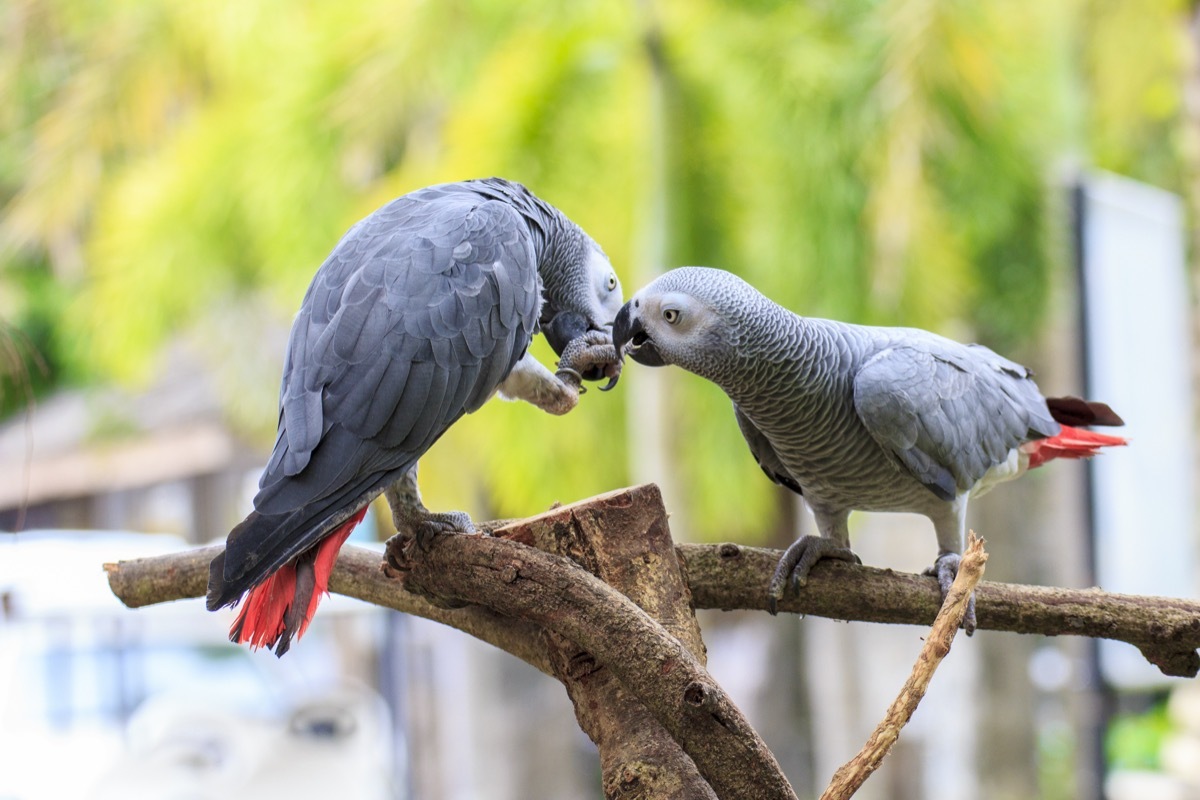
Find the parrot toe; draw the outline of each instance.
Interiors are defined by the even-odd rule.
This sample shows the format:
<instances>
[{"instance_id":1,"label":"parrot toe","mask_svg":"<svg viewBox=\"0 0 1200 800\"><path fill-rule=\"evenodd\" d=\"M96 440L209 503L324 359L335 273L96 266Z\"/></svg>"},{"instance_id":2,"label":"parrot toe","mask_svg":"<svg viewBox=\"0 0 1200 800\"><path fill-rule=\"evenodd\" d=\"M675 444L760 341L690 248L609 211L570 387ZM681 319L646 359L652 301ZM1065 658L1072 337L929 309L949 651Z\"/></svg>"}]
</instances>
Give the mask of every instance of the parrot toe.
<instances>
[{"instance_id":1,"label":"parrot toe","mask_svg":"<svg viewBox=\"0 0 1200 800\"><path fill-rule=\"evenodd\" d=\"M780 558L768 588L768 610L773 615L777 613L777 605L789 583L793 583L798 587L803 587L807 582L809 572L818 561L827 558L841 560L860 565L862 560L848 547L842 547L832 539L816 536L803 536L791 545Z\"/></svg>"},{"instance_id":2,"label":"parrot toe","mask_svg":"<svg viewBox=\"0 0 1200 800\"><path fill-rule=\"evenodd\" d=\"M581 385L582 380L593 380L610 379L604 390L611 389L616 383L620 374L620 360L613 344L610 331L591 330L569 342L563 350L559 359L557 376L582 392Z\"/></svg>"},{"instance_id":3,"label":"parrot toe","mask_svg":"<svg viewBox=\"0 0 1200 800\"><path fill-rule=\"evenodd\" d=\"M428 550L437 536L444 534L475 534L476 530L471 519L466 513L456 511L430 514L416 527L415 538L417 545L423 550Z\"/></svg>"},{"instance_id":4,"label":"parrot toe","mask_svg":"<svg viewBox=\"0 0 1200 800\"><path fill-rule=\"evenodd\" d=\"M957 575L961 560L960 554L947 552L939 555L933 566L926 570L925 574L936 577L944 602ZM965 633L969 636L973 634L977 624L975 612L975 597L973 593L968 602L961 626Z\"/></svg>"}]
</instances>

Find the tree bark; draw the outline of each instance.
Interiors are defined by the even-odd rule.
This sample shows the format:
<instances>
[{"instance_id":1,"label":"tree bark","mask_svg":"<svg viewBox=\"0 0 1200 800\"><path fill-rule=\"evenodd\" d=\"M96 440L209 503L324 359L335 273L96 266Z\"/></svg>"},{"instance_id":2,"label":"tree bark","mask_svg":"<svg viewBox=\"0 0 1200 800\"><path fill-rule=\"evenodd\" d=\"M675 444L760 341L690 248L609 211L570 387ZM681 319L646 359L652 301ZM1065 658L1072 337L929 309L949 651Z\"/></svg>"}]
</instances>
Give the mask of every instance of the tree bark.
<instances>
[{"instance_id":1,"label":"tree bark","mask_svg":"<svg viewBox=\"0 0 1200 800\"><path fill-rule=\"evenodd\" d=\"M1184 599L1108 593L1096 588L1083 590L984 582L976 589L977 629L1055 636L1075 635L1129 642L1167 676L1195 677L1200 669L1200 602ZM931 625L942 603L934 578L823 559L813 568L803 592L789 591L779 604L780 610L846 620ZM728 543L719 545L678 545L697 608L742 609L766 609L766 588L781 553L777 550L747 547Z\"/></svg>"},{"instance_id":2,"label":"tree bark","mask_svg":"<svg viewBox=\"0 0 1200 800\"><path fill-rule=\"evenodd\" d=\"M678 563L659 492L653 484L598 497L584 504L569 506L496 530L493 535L568 557L637 604L685 646L702 665L705 660L704 644L692 609L690 593ZM587 650L555 633L545 632L545 644L555 676L563 683L574 706L578 723L598 747L602 771L602 785L606 798L716 798L690 758L648 710Z\"/></svg>"},{"instance_id":3,"label":"tree bark","mask_svg":"<svg viewBox=\"0 0 1200 800\"><path fill-rule=\"evenodd\" d=\"M705 652L691 608L766 609L766 589L781 551L735 545L672 545L658 489L648 486L618 491L501 528L492 536L439 536L427 551L404 552L392 546L387 558L403 575L403 582L384 574L380 552L344 546L331 579L330 590L454 626L513 654L561 680L576 704L578 721L600 747L607 797L794 798L771 753L703 667ZM1200 604L1195 601L983 582L976 588L978 628L1018 632L1115 638L1135 645L1166 674L1194 677L1200 669ZM783 597L781 610L851 620L929 625L942 605L935 579L825 560L814 568L805 589ZM205 594L209 561L221 548L213 548L105 565L112 590L130 608Z\"/></svg>"},{"instance_id":4,"label":"tree bark","mask_svg":"<svg viewBox=\"0 0 1200 800\"><path fill-rule=\"evenodd\" d=\"M676 740L720 799L796 798L774 758L736 706L684 645L630 600L570 560L501 538L457 535L437 537L425 552L402 546L389 547L388 562L404 576L405 589L452 602L480 603L506 615L529 620L576 644L615 676Z\"/></svg>"}]
</instances>

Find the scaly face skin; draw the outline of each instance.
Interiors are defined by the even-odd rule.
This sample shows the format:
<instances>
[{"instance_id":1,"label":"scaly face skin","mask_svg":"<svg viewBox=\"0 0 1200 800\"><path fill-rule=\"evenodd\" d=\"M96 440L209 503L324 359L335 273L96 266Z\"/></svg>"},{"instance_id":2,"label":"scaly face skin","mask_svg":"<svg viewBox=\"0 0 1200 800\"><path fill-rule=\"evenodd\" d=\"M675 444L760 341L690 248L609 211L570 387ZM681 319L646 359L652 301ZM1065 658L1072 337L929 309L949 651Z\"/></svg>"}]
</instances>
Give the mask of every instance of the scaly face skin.
<instances>
[{"instance_id":1,"label":"scaly face skin","mask_svg":"<svg viewBox=\"0 0 1200 800\"><path fill-rule=\"evenodd\" d=\"M715 302L725 290L735 288L723 286L731 280L741 280L720 271L701 268L682 268L665 274L636 293L617 315L614 325L614 345L619 353L627 354L640 364L647 366L676 365L712 380L712 368L719 361L735 356L739 338L736 325L719 311Z\"/></svg>"},{"instance_id":2,"label":"scaly face skin","mask_svg":"<svg viewBox=\"0 0 1200 800\"><path fill-rule=\"evenodd\" d=\"M611 326L623 303L623 296L621 284L608 258L594 241L588 255L588 271L591 278L593 294L590 299L592 307L592 321L601 328Z\"/></svg>"},{"instance_id":3,"label":"scaly face skin","mask_svg":"<svg viewBox=\"0 0 1200 800\"><path fill-rule=\"evenodd\" d=\"M581 380L598 380L609 376L610 382L605 388L611 388L620 372L615 363L596 363L591 367L578 362L581 355L584 361L597 362L602 360L595 347L609 347L612 326L623 300L621 285L608 259L598 245L580 231L582 262L573 273L573 278L567 285L571 291L563 291L560 284L547 289L547 302L542 315L542 332L553 349L562 359L560 363ZM591 349L591 357L579 351L584 342Z\"/></svg>"},{"instance_id":4,"label":"scaly face skin","mask_svg":"<svg viewBox=\"0 0 1200 800\"><path fill-rule=\"evenodd\" d=\"M567 345L590 331L609 331L623 301L620 283L608 259L598 245L588 237L582 236L583 262L575 278L569 284L570 292L562 291L557 285L548 288L547 303L542 315L542 331L555 353L561 356Z\"/></svg>"}]
</instances>

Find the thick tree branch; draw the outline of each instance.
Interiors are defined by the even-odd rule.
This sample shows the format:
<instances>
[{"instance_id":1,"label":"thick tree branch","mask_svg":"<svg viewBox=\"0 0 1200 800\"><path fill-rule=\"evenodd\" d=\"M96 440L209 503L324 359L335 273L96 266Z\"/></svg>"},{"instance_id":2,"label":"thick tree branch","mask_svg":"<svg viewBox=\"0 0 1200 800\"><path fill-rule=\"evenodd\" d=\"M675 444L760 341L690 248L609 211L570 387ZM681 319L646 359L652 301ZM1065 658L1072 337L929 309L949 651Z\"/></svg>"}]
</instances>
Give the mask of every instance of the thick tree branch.
<instances>
[{"instance_id":1,"label":"thick tree branch","mask_svg":"<svg viewBox=\"0 0 1200 800\"><path fill-rule=\"evenodd\" d=\"M705 660L704 646L670 533L660 491L652 484L594 498L584 503L562 507L494 531L494 535L568 557L637 604L665 628L703 664ZM657 800L717 800L712 789L671 735L621 682L584 647L548 631L544 637L556 677L563 683L575 707L576 719L599 750L605 798L647 797Z\"/></svg>"},{"instance_id":2,"label":"thick tree branch","mask_svg":"<svg viewBox=\"0 0 1200 800\"><path fill-rule=\"evenodd\" d=\"M485 604L504 614L527 619L576 644L613 673L674 737L722 800L741 798L796 798L774 758L742 714L689 650L637 605L570 560L510 541L488 537L442 536L410 562L398 564L406 571L405 584L410 590L430 593L438 597Z\"/></svg>"},{"instance_id":3,"label":"thick tree branch","mask_svg":"<svg viewBox=\"0 0 1200 800\"><path fill-rule=\"evenodd\" d=\"M938 614L910 675L897 697L858 754L835 773L821 800L845 800L851 797L880 765L898 738L901 730L909 721L927 690L934 673L944 657L948 654L954 637L960 626L972 593L982 576L987 558L982 541L971 533L957 576Z\"/></svg>"},{"instance_id":4,"label":"thick tree branch","mask_svg":"<svg viewBox=\"0 0 1200 800\"><path fill-rule=\"evenodd\" d=\"M1184 599L1107 593L1097 589L1065 589L983 581L976 591L978 629L1049 635L1073 635L1113 639L1133 644L1168 676L1195 677L1200 671L1200 602ZM940 606L940 595L933 578L823 560L812 571L803 594L788 593L778 605L784 611L847 620L922 625L931 624ZM677 546L697 608L766 610L766 589L781 551L726 544ZM476 609L445 610L403 591L378 573L379 553L347 545L331 579L333 591L446 623L478 636L551 673L545 658L516 645L518 635L492 631L491 616L471 613ZM206 549L106 565L114 594L131 607L203 595L207 579L207 565L216 549ZM516 625L515 621L499 618L495 625Z\"/></svg>"},{"instance_id":5,"label":"thick tree branch","mask_svg":"<svg viewBox=\"0 0 1200 800\"><path fill-rule=\"evenodd\" d=\"M330 582L331 591L377 605L439 622L463 631L516 656L549 675L554 675L545 647L540 642L541 628L527 621L503 616L481 606L448 608L431 603L427 598L405 591L397 582L386 577L382 571L382 556L379 552L356 546L343 546ZM166 555L104 564L111 590L127 606L133 608L182 599L200 597L206 593L209 561L224 548L216 546Z\"/></svg>"},{"instance_id":6,"label":"thick tree branch","mask_svg":"<svg viewBox=\"0 0 1200 800\"><path fill-rule=\"evenodd\" d=\"M975 592L978 629L1053 636L1073 635L1120 640L1134 645L1167 676L1195 677L1200 670L1200 603L1194 600L1108 593L1097 589L1083 590L982 582ZM779 604L780 610L846 620L931 625L940 607L940 595L934 578L825 560L815 566L802 593L790 591ZM736 609L766 609L767 588L781 551L747 547L728 543L719 545L678 545L697 608Z\"/></svg>"}]
</instances>

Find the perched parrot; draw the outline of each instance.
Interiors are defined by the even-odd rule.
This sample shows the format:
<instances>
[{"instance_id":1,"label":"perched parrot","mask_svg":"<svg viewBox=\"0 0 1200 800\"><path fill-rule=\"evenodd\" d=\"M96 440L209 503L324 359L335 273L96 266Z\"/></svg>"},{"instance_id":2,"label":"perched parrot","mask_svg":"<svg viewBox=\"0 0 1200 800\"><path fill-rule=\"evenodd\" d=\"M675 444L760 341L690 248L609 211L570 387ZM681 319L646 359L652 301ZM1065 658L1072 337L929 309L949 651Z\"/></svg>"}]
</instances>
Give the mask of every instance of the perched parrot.
<instances>
[{"instance_id":1,"label":"perched parrot","mask_svg":"<svg viewBox=\"0 0 1200 800\"><path fill-rule=\"evenodd\" d=\"M316 273L294 322L283 369L277 439L250 514L228 534L225 551L211 562L206 605L212 611L245 600L231 630L230 640L273 648L280 657L307 627L326 588L337 552L376 496L386 491L401 533L422 542L439 532L473 532L472 520L463 512L431 513L422 506L415 482L417 461L458 418L479 408L494 394L526 401L559 415L576 405L582 378L615 380L620 367L611 343L611 325L623 299L619 281L602 249L571 220L518 184L494 178L433 186L397 198L359 222L345 234ZM562 360L556 375L531 357L527 349L539 327Z\"/></svg>"},{"instance_id":2,"label":"perched parrot","mask_svg":"<svg viewBox=\"0 0 1200 800\"><path fill-rule=\"evenodd\" d=\"M614 347L645 366L677 365L719 385L733 402L737 423L757 462L770 479L802 495L813 512L820 536L802 536L782 556L770 585L768 603L773 613L790 577L803 586L810 568L822 557L859 561L849 546L848 515L853 510L919 513L933 521L939 549L933 569L944 596L956 576L963 544L968 499L1057 457L1080 458L1095 455L1101 447L1126 444L1125 439L1078 429L1078 425L1122 425L1122 420L1106 405L1073 398L1043 398L1027 369L980 345L964 345L919 329L862 326L799 316L776 304L735 275L714 268L686 267L667 272L637 292L618 312L613 332ZM975 626L973 604L963 625L970 632Z\"/></svg>"}]
</instances>

